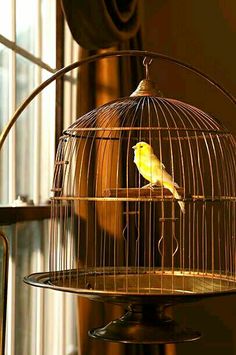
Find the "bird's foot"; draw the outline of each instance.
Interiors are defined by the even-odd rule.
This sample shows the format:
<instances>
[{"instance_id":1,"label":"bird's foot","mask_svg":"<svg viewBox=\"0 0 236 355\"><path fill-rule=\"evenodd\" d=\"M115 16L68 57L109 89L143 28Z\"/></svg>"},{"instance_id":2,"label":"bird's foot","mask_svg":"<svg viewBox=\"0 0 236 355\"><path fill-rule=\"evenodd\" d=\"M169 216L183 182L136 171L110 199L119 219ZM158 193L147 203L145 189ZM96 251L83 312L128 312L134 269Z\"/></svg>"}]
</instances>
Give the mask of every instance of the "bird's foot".
<instances>
[{"instance_id":1,"label":"bird's foot","mask_svg":"<svg viewBox=\"0 0 236 355\"><path fill-rule=\"evenodd\" d=\"M154 188L155 184L150 183L148 184L143 186L142 189L146 188L150 188L150 189L154 190Z\"/></svg>"}]
</instances>

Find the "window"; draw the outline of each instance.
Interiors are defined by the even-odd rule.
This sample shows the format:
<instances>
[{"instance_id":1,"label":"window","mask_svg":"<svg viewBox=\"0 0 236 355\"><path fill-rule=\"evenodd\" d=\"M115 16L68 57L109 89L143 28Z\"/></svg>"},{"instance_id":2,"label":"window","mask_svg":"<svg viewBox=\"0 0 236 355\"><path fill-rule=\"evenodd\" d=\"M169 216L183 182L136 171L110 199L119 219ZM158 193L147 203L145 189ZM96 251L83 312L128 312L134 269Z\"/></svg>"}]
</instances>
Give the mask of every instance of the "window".
<instances>
[{"instance_id":1,"label":"window","mask_svg":"<svg viewBox=\"0 0 236 355\"><path fill-rule=\"evenodd\" d=\"M30 93L34 88L55 71L56 45L55 9L56 5L55 1L37 0L16 0L12 2L7 2L0 0L0 96L0 102L4 104L0 105L1 129L15 110ZM55 89L52 84L27 108L13 128L1 154L1 183L0 198L1 204L11 204L19 194L35 204L44 203L48 199L50 188L49 184L52 179L52 174L54 154L55 104ZM41 154L44 149L48 154Z\"/></svg>"},{"instance_id":2,"label":"window","mask_svg":"<svg viewBox=\"0 0 236 355\"><path fill-rule=\"evenodd\" d=\"M29 222L23 220L18 223L0 227L7 237L10 244L10 253L7 328L6 351L7 355L64 355L76 352L77 333L75 313L76 298L69 295L36 289L23 284L22 279L26 274L47 270L48 260L48 242L49 220L36 220ZM56 11L61 1L53 0L14 0L8 1L0 0L0 131L16 109L31 92L37 86L56 71ZM50 196L53 172L55 149L55 136L56 124L55 109L56 95L55 84L51 84L27 108L12 129L0 153L0 210L5 205L10 205L20 194L28 203L36 205L47 203ZM77 76L75 71L66 75L64 82L64 112L67 118L65 123L67 127L75 117L75 111ZM78 59L78 47L72 39L68 27L65 23L65 65ZM58 329L55 333L55 324Z\"/></svg>"}]
</instances>

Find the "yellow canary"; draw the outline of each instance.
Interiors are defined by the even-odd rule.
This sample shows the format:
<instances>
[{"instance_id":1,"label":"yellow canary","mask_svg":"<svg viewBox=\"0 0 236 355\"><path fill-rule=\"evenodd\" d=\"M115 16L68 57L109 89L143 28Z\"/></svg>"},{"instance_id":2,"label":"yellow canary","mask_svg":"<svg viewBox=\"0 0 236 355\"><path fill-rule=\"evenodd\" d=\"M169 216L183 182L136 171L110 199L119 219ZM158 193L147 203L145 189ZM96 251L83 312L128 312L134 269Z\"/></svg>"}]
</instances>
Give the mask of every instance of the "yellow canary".
<instances>
[{"instance_id":1,"label":"yellow canary","mask_svg":"<svg viewBox=\"0 0 236 355\"><path fill-rule=\"evenodd\" d=\"M144 178L151 183L142 187L153 187L158 183L162 186L168 189L178 201L178 203L181 209L182 213L185 213L185 205L183 201L179 201L181 198L176 189L176 187L180 187L173 180L170 174L169 175L165 169L165 166L161 163L154 153L152 147L148 143L144 142L138 142L135 146L131 147L134 149L134 161L140 173Z\"/></svg>"}]
</instances>

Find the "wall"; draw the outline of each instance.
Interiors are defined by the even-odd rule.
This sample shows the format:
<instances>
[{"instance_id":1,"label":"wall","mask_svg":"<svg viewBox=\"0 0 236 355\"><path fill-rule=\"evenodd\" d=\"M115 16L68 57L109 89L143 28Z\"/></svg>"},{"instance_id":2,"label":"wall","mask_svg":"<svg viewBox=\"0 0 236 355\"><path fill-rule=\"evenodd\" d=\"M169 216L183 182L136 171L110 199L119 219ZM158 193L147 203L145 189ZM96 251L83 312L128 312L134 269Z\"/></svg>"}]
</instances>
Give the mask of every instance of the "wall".
<instances>
[{"instance_id":1,"label":"wall","mask_svg":"<svg viewBox=\"0 0 236 355\"><path fill-rule=\"evenodd\" d=\"M156 51L179 59L195 67L204 72L221 84L236 97L236 88L235 84L236 78L236 48L235 44L236 40L236 4L235 0L190 0L149 0L144 2L143 6L144 20L144 49L149 50ZM236 133L235 107L225 99L217 94L216 90L206 87L202 91L202 82L198 81L193 85L193 81L191 77L186 80L185 74L181 73L176 84L175 78L168 76L168 85L171 81L175 88L181 91L182 96L191 99L200 106L205 107L209 112L213 111L230 130ZM155 75L158 77L160 85L166 85L163 75L155 70Z\"/></svg>"},{"instance_id":2,"label":"wall","mask_svg":"<svg viewBox=\"0 0 236 355\"><path fill-rule=\"evenodd\" d=\"M230 0L190 0L148 0L143 3L144 23L144 49L159 52L179 59L203 71L220 83L232 94L236 96L236 10L236 0ZM182 305L177 307L175 311L175 318L184 324L202 331L204 335L201 340L194 343L177 345L177 355L213 354L236 355L236 328L235 324L236 314L236 296L218 298L213 300L209 299L194 305ZM152 69L152 75L158 83L159 88L163 91L165 96L174 96L195 105L216 116L235 134L236 130L236 107L215 90L208 85L181 70L176 70L171 65L167 72L163 72L166 67L162 64L155 64Z\"/></svg>"}]
</instances>

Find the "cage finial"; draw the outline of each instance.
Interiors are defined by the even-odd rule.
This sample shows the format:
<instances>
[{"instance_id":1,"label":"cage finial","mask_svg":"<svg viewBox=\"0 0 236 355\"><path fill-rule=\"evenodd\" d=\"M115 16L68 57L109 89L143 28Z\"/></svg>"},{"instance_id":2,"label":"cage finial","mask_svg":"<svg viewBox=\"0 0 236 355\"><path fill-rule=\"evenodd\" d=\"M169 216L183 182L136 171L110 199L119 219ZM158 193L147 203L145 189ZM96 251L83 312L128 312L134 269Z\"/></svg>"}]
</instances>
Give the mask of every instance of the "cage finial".
<instances>
[{"instance_id":1,"label":"cage finial","mask_svg":"<svg viewBox=\"0 0 236 355\"><path fill-rule=\"evenodd\" d=\"M145 79L141 80L137 88L130 96L159 96L158 94L158 90L156 89L156 85L154 81L150 80L149 69L149 67L154 59L147 57L145 57L143 61L143 64L145 68Z\"/></svg>"}]
</instances>

